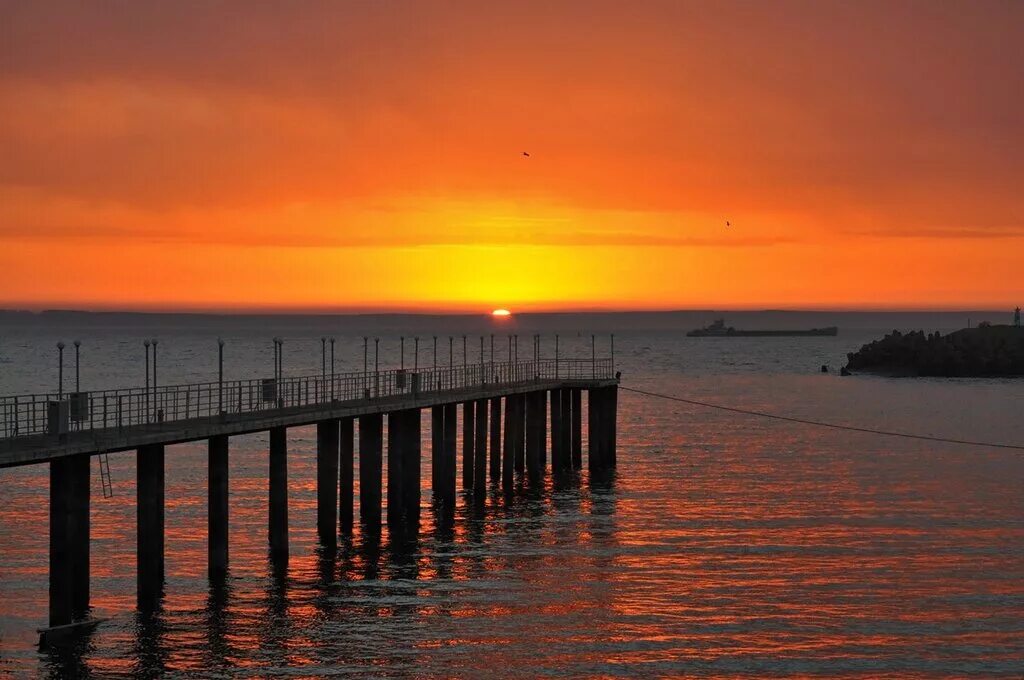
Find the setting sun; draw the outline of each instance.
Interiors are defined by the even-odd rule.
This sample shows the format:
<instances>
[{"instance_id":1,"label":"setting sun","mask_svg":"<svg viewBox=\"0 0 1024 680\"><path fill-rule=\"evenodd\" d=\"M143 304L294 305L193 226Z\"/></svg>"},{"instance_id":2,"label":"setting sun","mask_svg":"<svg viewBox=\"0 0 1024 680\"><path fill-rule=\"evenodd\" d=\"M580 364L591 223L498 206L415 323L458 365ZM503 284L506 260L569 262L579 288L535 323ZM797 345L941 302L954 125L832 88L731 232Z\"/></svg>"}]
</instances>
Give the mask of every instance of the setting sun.
<instances>
[{"instance_id":1,"label":"setting sun","mask_svg":"<svg viewBox=\"0 0 1024 680\"><path fill-rule=\"evenodd\" d=\"M511 316L511 312L506 309L496 309L492 311L492 316L497 317L506 317Z\"/></svg>"}]
</instances>

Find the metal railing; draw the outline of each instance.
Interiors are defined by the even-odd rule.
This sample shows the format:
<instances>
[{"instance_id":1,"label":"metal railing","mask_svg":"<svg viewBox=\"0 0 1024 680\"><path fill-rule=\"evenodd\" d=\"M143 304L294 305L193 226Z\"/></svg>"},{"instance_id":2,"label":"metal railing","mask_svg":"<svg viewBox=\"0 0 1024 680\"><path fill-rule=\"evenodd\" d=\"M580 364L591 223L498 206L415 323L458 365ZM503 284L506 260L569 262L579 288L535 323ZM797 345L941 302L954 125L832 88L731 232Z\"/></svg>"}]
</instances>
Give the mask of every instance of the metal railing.
<instances>
[{"instance_id":1,"label":"metal railing","mask_svg":"<svg viewBox=\"0 0 1024 680\"><path fill-rule=\"evenodd\" d=\"M0 397L0 440L36 435L113 428L121 429L158 423L182 422L192 419L257 413L273 410L461 390L485 386L511 386L538 381L558 380L607 379L614 377L613 359L562 359L510 362L489 362L413 370L399 369L326 375L271 378L107 390L65 394L51 393Z\"/></svg>"}]
</instances>

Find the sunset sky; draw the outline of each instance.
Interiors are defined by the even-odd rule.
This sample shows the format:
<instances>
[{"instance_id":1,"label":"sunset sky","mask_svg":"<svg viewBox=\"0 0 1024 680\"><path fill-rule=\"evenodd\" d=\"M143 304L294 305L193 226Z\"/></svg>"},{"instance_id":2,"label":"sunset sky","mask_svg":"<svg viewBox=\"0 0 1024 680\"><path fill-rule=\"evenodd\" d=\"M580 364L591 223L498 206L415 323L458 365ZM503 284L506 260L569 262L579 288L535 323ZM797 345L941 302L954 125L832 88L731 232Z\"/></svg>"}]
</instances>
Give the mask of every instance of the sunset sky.
<instances>
[{"instance_id":1,"label":"sunset sky","mask_svg":"<svg viewBox=\"0 0 1024 680\"><path fill-rule=\"evenodd\" d=\"M0 2L0 308L399 310L762 308L924 308L1008 307L1024 299L1024 2L543 2L277 3Z\"/></svg>"}]
</instances>

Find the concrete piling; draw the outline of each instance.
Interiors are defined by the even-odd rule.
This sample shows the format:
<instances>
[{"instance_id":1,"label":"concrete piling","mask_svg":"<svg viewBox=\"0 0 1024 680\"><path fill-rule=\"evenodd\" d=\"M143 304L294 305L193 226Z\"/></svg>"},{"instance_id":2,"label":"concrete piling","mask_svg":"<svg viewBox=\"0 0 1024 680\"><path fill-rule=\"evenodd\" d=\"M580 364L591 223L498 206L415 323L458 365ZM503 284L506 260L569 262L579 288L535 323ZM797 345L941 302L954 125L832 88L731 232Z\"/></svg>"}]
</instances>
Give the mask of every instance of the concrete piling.
<instances>
[{"instance_id":1,"label":"concrete piling","mask_svg":"<svg viewBox=\"0 0 1024 680\"><path fill-rule=\"evenodd\" d=\"M287 439L286 427L274 427L269 430L269 503L268 534L270 555L273 562L287 561L289 554L288 519Z\"/></svg>"},{"instance_id":2,"label":"concrete piling","mask_svg":"<svg viewBox=\"0 0 1024 680\"><path fill-rule=\"evenodd\" d=\"M462 485L463 491L472 489L474 480L475 444L475 402L470 401L463 403L463 454Z\"/></svg>"},{"instance_id":3,"label":"concrete piling","mask_svg":"<svg viewBox=\"0 0 1024 680\"><path fill-rule=\"evenodd\" d=\"M344 418L338 421L339 437L339 510L338 514L340 530L343 536L350 537L353 533L354 481L354 418Z\"/></svg>"},{"instance_id":4,"label":"concrete piling","mask_svg":"<svg viewBox=\"0 0 1024 680\"><path fill-rule=\"evenodd\" d=\"M580 388L571 388L570 393L571 418L570 451L573 462L573 468L577 470L582 469L582 392Z\"/></svg>"},{"instance_id":5,"label":"concrete piling","mask_svg":"<svg viewBox=\"0 0 1024 680\"><path fill-rule=\"evenodd\" d=\"M541 390L532 392L526 395L526 411L525 415L526 437L526 467L528 479L532 484L536 484L543 478L544 470L543 460L546 447L546 423L547 393Z\"/></svg>"},{"instance_id":6,"label":"concrete piling","mask_svg":"<svg viewBox=\"0 0 1024 680\"><path fill-rule=\"evenodd\" d=\"M87 453L55 459L50 464L50 497L49 622L51 626L64 625L87 616L89 607L89 566L90 520L89 513L90 491L90 457Z\"/></svg>"},{"instance_id":7,"label":"concrete piling","mask_svg":"<svg viewBox=\"0 0 1024 680\"><path fill-rule=\"evenodd\" d=\"M404 535L409 532L413 532L419 521L420 491L420 412L417 408L394 412L388 415L388 471L387 492L388 496L387 519L389 529L392 533Z\"/></svg>"},{"instance_id":8,"label":"concrete piling","mask_svg":"<svg viewBox=\"0 0 1024 680\"><path fill-rule=\"evenodd\" d=\"M501 420L502 414L501 401L501 397L492 397L490 401L490 435L489 442L490 446L489 455L490 484L497 485L501 476Z\"/></svg>"},{"instance_id":9,"label":"concrete piling","mask_svg":"<svg viewBox=\"0 0 1024 680\"><path fill-rule=\"evenodd\" d=\"M339 422L333 419L318 422L316 426L317 438L316 468L317 472L317 531L320 544L326 548L333 549L337 544L337 503L339 460Z\"/></svg>"},{"instance_id":10,"label":"concrete piling","mask_svg":"<svg viewBox=\"0 0 1024 680\"><path fill-rule=\"evenodd\" d=\"M505 399L504 419L502 453L502 485L507 490L511 488L514 480L514 447L513 416L515 408L513 395L507 395Z\"/></svg>"},{"instance_id":11,"label":"concrete piling","mask_svg":"<svg viewBox=\"0 0 1024 680\"><path fill-rule=\"evenodd\" d=\"M515 406L513 424L513 436L515 471L521 473L525 472L525 394L517 394L512 396Z\"/></svg>"},{"instance_id":12,"label":"concrete piling","mask_svg":"<svg viewBox=\"0 0 1024 680\"><path fill-rule=\"evenodd\" d=\"M441 508L441 519L446 522L450 522L454 517L456 498L457 452L457 419L458 411L456 403L443 405L442 448L438 478L437 493Z\"/></svg>"},{"instance_id":13,"label":"concrete piling","mask_svg":"<svg viewBox=\"0 0 1024 680\"><path fill-rule=\"evenodd\" d=\"M229 552L228 530L229 522L229 500L228 437L224 435L212 437L208 440L208 576L211 581L222 582L227 576Z\"/></svg>"},{"instance_id":14,"label":"concrete piling","mask_svg":"<svg viewBox=\"0 0 1024 680\"><path fill-rule=\"evenodd\" d=\"M151 611L157 608L163 593L164 574L165 482L165 448L161 443L140 447L137 451L137 601L140 611Z\"/></svg>"},{"instance_id":15,"label":"concrete piling","mask_svg":"<svg viewBox=\"0 0 1024 680\"><path fill-rule=\"evenodd\" d=\"M383 418L379 413L359 417L360 494L360 520L364 531L372 536L379 536L381 526Z\"/></svg>"},{"instance_id":16,"label":"concrete piling","mask_svg":"<svg viewBox=\"0 0 1024 680\"><path fill-rule=\"evenodd\" d=\"M569 467L566 463L563 447L563 439L561 434L563 426L563 417L562 413L563 401L561 397L561 390L557 389L552 389L550 394L551 432L550 438L551 442L551 447L552 469L553 473L559 473Z\"/></svg>"},{"instance_id":17,"label":"concrete piling","mask_svg":"<svg viewBox=\"0 0 1024 680\"><path fill-rule=\"evenodd\" d=\"M474 461L473 465L474 479L473 483L474 497L478 505L486 498L487 459L488 429L488 400L482 399L475 402L475 416L476 420L474 428L475 435L474 450Z\"/></svg>"}]
</instances>

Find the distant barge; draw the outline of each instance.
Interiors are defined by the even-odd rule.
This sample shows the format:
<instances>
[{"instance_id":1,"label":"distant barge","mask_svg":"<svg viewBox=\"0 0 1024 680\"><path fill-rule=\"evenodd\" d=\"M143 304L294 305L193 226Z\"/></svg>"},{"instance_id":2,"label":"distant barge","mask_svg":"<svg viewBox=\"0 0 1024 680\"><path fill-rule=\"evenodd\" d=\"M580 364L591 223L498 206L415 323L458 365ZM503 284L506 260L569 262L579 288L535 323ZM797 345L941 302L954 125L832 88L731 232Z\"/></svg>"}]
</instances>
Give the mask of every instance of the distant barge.
<instances>
[{"instance_id":1,"label":"distant barge","mask_svg":"<svg viewBox=\"0 0 1024 680\"><path fill-rule=\"evenodd\" d=\"M834 326L804 330L740 330L725 326L724 319L719 319L710 325L700 329L696 329L688 332L686 336L693 337L778 337L801 336L836 336L839 330Z\"/></svg>"}]
</instances>

